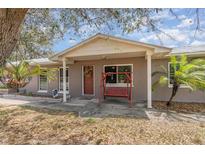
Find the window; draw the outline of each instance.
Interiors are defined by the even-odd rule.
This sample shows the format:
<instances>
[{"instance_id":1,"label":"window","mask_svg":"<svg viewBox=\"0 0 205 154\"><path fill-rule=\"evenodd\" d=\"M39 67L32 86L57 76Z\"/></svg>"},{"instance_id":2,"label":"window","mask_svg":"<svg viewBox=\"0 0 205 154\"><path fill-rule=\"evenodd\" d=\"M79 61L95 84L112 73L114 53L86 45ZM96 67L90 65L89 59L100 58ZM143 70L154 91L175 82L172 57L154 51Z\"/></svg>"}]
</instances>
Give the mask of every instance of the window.
<instances>
[{"instance_id":1,"label":"window","mask_svg":"<svg viewBox=\"0 0 205 154\"><path fill-rule=\"evenodd\" d=\"M106 77L106 83L111 84L120 84L122 85L127 83L127 76L124 74L111 74L111 75ZM111 65L109 66L104 66L104 69L105 73L112 72L130 72L131 74L132 70L132 65Z\"/></svg>"},{"instance_id":2,"label":"window","mask_svg":"<svg viewBox=\"0 0 205 154\"><path fill-rule=\"evenodd\" d=\"M117 75L116 74L112 74L112 75L106 77L106 83L117 83ZM110 72L117 72L117 67L115 66L106 66L105 69L105 73Z\"/></svg>"},{"instance_id":3,"label":"window","mask_svg":"<svg viewBox=\"0 0 205 154\"><path fill-rule=\"evenodd\" d=\"M177 64L175 69L172 64L172 63L169 62L168 65L168 86L171 88L173 86L173 82L174 76L175 71L179 70L180 66L180 64ZM187 86L183 84L180 84L181 89L182 88L185 88Z\"/></svg>"},{"instance_id":4,"label":"window","mask_svg":"<svg viewBox=\"0 0 205 154\"><path fill-rule=\"evenodd\" d=\"M39 90L42 91L47 91L48 85L47 80L47 76L45 75L40 75L39 78Z\"/></svg>"},{"instance_id":5,"label":"window","mask_svg":"<svg viewBox=\"0 0 205 154\"><path fill-rule=\"evenodd\" d=\"M63 68L60 68L59 71L59 91L63 91ZM68 80L69 82L68 72L68 68L66 68L66 88L67 92L69 89L68 84L69 86Z\"/></svg>"},{"instance_id":6,"label":"window","mask_svg":"<svg viewBox=\"0 0 205 154\"><path fill-rule=\"evenodd\" d=\"M118 66L118 72L130 72L131 74L131 66ZM127 80L127 75L125 74L118 74L118 83L127 83L126 78Z\"/></svg>"}]
</instances>

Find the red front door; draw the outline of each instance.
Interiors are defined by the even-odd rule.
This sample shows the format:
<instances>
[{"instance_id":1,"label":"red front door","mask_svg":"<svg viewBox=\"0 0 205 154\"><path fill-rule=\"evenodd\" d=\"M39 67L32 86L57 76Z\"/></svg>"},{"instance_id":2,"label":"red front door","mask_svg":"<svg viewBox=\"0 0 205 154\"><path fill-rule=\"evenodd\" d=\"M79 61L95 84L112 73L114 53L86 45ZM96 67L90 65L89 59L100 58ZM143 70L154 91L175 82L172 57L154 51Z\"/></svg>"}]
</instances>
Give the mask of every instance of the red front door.
<instances>
[{"instance_id":1,"label":"red front door","mask_svg":"<svg viewBox=\"0 0 205 154\"><path fill-rule=\"evenodd\" d=\"M94 87L93 89L94 85L94 77L93 79L94 70L93 66L83 66L83 74L84 86L84 90L83 88L85 96L86 94L90 95L94 94Z\"/></svg>"}]
</instances>

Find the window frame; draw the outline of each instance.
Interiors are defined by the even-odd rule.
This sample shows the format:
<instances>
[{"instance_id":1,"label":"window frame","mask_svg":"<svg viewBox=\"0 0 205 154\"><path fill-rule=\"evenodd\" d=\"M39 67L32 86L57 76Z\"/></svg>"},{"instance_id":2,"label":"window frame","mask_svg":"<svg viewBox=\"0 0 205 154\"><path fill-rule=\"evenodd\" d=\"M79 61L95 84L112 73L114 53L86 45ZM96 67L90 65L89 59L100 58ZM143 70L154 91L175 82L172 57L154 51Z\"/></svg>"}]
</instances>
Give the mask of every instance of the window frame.
<instances>
[{"instance_id":1,"label":"window frame","mask_svg":"<svg viewBox=\"0 0 205 154\"><path fill-rule=\"evenodd\" d=\"M48 78L46 74L46 86L47 84L46 90L39 89L41 88L41 81L40 83L41 78L40 80L41 76L40 74L38 77L38 92L41 93L47 93L48 91Z\"/></svg>"},{"instance_id":2,"label":"window frame","mask_svg":"<svg viewBox=\"0 0 205 154\"><path fill-rule=\"evenodd\" d=\"M173 88L173 84L170 84L170 68L171 62L168 62L168 88ZM180 84L179 88L187 88L189 87L183 84Z\"/></svg>"},{"instance_id":3,"label":"window frame","mask_svg":"<svg viewBox=\"0 0 205 154\"><path fill-rule=\"evenodd\" d=\"M59 67L58 72L58 86L59 84L58 89L58 93L63 93L63 90L60 89L60 69L64 70L63 69L63 67ZM70 92L69 91L69 87L70 89L69 84L69 67L66 67L66 71L68 68L68 81L67 85L68 87L68 91L66 88L66 93Z\"/></svg>"},{"instance_id":4,"label":"window frame","mask_svg":"<svg viewBox=\"0 0 205 154\"><path fill-rule=\"evenodd\" d=\"M103 71L105 74L105 67L110 66L116 66L116 70L118 73L118 66L131 66L131 73L132 83L132 87L134 87L134 86L133 82L134 84L133 77L133 64L110 64L106 65L103 65ZM127 83L118 83L118 76L117 74L116 79L117 83L106 83L106 86L109 87L127 87Z\"/></svg>"}]
</instances>

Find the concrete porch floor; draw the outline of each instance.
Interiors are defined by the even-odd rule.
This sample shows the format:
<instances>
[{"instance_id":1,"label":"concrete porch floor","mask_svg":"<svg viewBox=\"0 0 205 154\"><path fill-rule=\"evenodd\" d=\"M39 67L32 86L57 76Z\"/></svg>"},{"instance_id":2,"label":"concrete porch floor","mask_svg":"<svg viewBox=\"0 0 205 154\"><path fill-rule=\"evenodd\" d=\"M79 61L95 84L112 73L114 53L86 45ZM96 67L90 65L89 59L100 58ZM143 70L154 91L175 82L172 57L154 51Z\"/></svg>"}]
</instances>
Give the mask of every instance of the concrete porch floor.
<instances>
[{"instance_id":1,"label":"concrete porch floor","mask_svg":"<svg viewBox=\"0 0 205 154\"><path fill-rule=\"evenodd\" d=\"M58 101L59 102L44 100L46 101L24 104L27 105L38 107L42 107L51 109L60 110L71 112L75 112L81 117L91 117L89 116L96 117L100 117L113 116L111 117L117 116L121 116L141 118L148 118L146 113L145 112L146 108L146 104L144 103L133 103L133 107L129 107L128 103L126 100L120 99L107 99L103 101L98 102L100 101L98 99L94 99L91 97L81 97L77 98L73 98L69 101L65 103Z\"/></svg>"},{"instance_id":2,"label":"concrete porch floor","mask_svg":"<svg viewBox=\"0 0 205 154\"><path fill-rule=\"evenodd\" d=\"M146 108L145 109L145 104L140 104L134 103L132 108L129 107L128 104L127 100L119 99L107 99L99 103L99 100L95 99L91 97L85 97L73 98L64 104L61 99L57 99L41 97L33 97L17 95L3 95L1 96L0 97L0 105L6 105L11 106L9 105L29 106L42 108L46 108L56 110L60 110L70 112L76 112L79 116L83 117L87 117L91 116L95 117L116 116L130 116L141 118L148 118L145 112Z\"/></svg>"}]
</instances>

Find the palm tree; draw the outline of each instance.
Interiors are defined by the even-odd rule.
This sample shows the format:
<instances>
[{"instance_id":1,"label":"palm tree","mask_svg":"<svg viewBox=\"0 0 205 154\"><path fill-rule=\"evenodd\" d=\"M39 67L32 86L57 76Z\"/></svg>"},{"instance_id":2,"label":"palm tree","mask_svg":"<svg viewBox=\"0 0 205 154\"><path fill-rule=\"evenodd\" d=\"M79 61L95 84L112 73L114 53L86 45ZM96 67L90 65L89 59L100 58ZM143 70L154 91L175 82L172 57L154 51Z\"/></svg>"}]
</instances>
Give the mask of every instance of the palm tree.
<instances>
[{"instance_id":1,"label":"palm tree","mask_svg":"<svg viewBox=\"0 0 205 154\"><path fill-rule=\"evenodd\" d=\"M176 95L178 91L180 86L182 85L191 90L191 91L200 90L204 90L205 88L205 59L199 58L193 59L189 61L188 60L186 55L181 55L180 57L172 56L171 56L170 60L169 71L163 66L161 66L162 71L157 71L152 73L152 76L160 75L160 76L157 81L156 80L153 84L153 91L156 87L156 86L160 84L160 85L164 86L168 84L171 84L172 86L172 92L170 98L167 103L167 107L168 106L170 105L172 100Z\"/></svg>"},{"instance_id":2,"label":"palm tree","mask_svg":"<svg viewBox=\"0 0 205 154\"><path fill-rule=\"evenodd\" d=\"M41 68L40 65L36 64L32 65L27 61L23 60L19 62L14 63L16 64L10 62L8 65L0 69L0 81L4 84L5 84L7 88L15 88L19 93L19 88L22 88L26 86L29 82L33 76L42 75L46 75L48 78L48 80L52 80L55 78L54 74L56 73L52 73L57 69L53 69Z\"/></svg>"}]
</instances>

